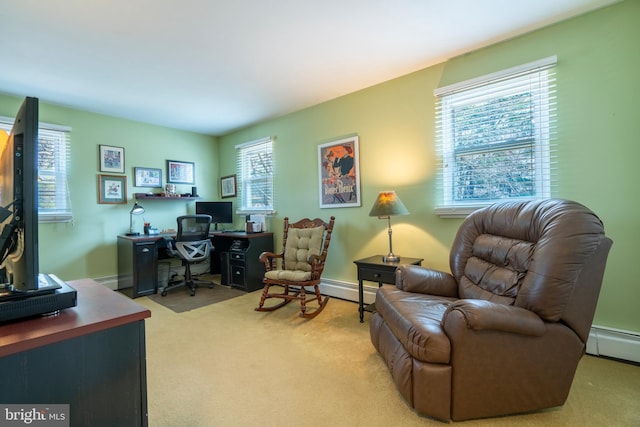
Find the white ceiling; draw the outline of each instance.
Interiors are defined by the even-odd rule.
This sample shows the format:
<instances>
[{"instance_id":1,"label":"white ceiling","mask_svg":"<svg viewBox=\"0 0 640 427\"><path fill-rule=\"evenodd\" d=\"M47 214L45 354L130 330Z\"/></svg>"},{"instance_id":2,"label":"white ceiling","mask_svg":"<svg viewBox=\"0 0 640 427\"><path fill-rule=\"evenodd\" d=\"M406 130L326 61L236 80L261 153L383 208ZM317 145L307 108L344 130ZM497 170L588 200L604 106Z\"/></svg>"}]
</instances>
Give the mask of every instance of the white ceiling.
<instances>
[{"instance_id":1,"label":"white ceiling","mask_svg":"<svg viewBox=\"0 0 640 427\"><path fill-rule=\"evenodd\" d=\"M207 0L22 0L16 1L0 0L0 92L21 96L35 96L46 102L99 113L213 135L221 135L245 126L320 103L438 63L457 55L614 3L619 0Z\"/></svg>"}]
</instances>

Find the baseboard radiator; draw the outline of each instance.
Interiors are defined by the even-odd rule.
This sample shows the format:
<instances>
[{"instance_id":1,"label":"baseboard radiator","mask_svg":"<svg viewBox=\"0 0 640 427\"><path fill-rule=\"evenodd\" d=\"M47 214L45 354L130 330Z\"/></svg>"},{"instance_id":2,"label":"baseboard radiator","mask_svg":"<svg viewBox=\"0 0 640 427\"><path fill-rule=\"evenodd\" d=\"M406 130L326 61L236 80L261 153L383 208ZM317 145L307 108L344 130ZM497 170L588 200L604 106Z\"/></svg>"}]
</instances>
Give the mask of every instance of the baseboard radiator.
<instances>
[{"instance_id":1,"label":"baseboard radiator","mask_svg":"<svg viewBox=\"0 0 640 427\"><path fill-rule=\"evenodd\" d=\"M610 357L638 363L640 363L640 332L628 331L594 325L591 330L587 344L587 353L598 356ZM328 279L323 279L321 285L321 291L323 294L342 299L357 302L358 300L358 285L353 283L339 281ZM363 288L364 304L374 303L377 287L364 285Z\"/></svg>"}]
</instances>

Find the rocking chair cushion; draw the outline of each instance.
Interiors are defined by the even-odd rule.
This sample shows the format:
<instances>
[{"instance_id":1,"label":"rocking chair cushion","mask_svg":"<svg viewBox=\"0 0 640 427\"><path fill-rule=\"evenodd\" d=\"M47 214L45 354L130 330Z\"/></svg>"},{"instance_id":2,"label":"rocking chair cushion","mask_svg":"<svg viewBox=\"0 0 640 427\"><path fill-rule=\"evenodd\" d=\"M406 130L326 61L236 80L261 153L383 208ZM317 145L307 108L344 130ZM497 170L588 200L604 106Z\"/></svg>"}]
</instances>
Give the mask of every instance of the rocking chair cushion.
<instances>
[{"instance_id":1,"label":"rocking chair cushion","mask_svg":"<svg viewBox=\"0 0 640 427\"><path fill-rule=\"evenodd\" d=\"M293 282L303 282L311 280L311 272L306 271L294 270L273 270L265 273L265 278L273 280L283 280Z\"/></svg>"},{"instance_id":2,"label":"rocking chair cushion","mask_svg":"<svg viewBox=\"0 0 640 427\"><path fill-rule=\"evenodd\" d=\"M308 261L310 255L320 255L323 237L325 230L323 226L312 228L289 228L286 244L284 256L286 271L298 270L300 272L311 272L311 266ZM310 279L310 275L305 279L299 279L297 281Z\"/></svg>"}]
</instances>

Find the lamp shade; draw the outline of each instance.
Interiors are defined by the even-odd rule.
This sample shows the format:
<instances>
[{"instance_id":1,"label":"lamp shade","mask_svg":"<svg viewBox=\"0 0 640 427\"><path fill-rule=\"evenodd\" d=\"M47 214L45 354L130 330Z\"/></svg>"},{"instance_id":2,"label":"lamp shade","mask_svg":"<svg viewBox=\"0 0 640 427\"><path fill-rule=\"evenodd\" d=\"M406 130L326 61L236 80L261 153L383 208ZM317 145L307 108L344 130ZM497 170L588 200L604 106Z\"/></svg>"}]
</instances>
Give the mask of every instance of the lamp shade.
<instances>
[{"instance_id":1,"label":"lamp shade","mask_svg":"<svg viewBox=\"0 0 640 427\"><path fill-rule=\"evenodd\" d=\"M373 216L384 217L400 215L408 215L409 212L395 192L396 191L381 191L379 194L368 216Z\"/></svg>"},{"instance_id":2,"label":"lamp shade","mask_svg":"<svg viewBox=\"0 0 640 427\"><path fill-rule=\"evenodd\" d=\"M144 207L143 207L136 202L135 203L130 212L130 214L137 215L139 215L145 212L145 211Z\"/></svg>"}]
</instances>

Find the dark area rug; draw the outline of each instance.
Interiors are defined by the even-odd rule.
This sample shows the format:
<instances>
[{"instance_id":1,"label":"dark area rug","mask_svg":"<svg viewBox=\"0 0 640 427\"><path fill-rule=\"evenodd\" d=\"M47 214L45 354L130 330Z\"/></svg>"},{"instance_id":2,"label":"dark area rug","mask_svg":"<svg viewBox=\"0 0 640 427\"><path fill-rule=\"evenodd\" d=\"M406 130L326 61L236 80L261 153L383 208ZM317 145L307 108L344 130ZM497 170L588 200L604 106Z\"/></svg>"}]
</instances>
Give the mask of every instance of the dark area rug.
<instances>
[{"instance_id":1,"label":"dark area rug","mask_svg":"<svg viewBox=\"0 0 640 427\"><path fill-rule=\"evenodd\" d=\"M147 296L152 300L168 308L177 313L181 313L220 302L239 296L247 294L244 291L214 283L213 289L205 285L201 285L197 288L194 296L190 296L190 290L186 287L182 287L167 291L167 295L163 297L160 292ZM208 280L202 277L199 279Z\"/></svg>"}]
</instances>

